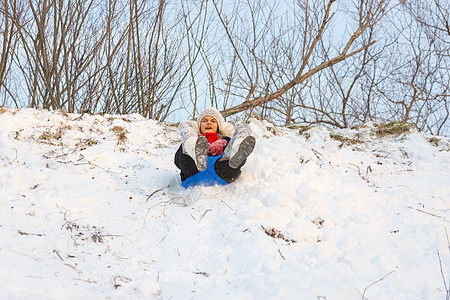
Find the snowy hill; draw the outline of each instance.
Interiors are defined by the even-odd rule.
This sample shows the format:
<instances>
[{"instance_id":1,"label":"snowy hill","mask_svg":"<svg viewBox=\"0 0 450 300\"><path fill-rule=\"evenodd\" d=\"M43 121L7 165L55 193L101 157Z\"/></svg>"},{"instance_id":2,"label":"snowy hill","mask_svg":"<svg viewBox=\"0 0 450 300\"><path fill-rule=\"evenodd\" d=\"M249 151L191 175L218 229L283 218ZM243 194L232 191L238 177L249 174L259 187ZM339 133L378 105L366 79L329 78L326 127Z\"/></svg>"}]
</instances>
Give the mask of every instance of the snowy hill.
<instances>
[{"instance_id":1,"label":"snowy hill","mask_svg":"<svg viewBox=\"0 0 450 300\"><path fill-rule=\"evenodd\" d=\"M383 134L382 128L372 124L353 130L330 130L316 126L302 133L297 129L276 128L265 122L251 121L257 144L239 179L228 187L199 187L186 190L180 187L178 172L173 163L173 156L180 142L176 128L145 119L137 115L119 116L76 115L30 109L14 110L0 108L0 299L346 299L448 299L450 276L450 139L411 131L405 134Z\"/></svg>"}]
</instances>

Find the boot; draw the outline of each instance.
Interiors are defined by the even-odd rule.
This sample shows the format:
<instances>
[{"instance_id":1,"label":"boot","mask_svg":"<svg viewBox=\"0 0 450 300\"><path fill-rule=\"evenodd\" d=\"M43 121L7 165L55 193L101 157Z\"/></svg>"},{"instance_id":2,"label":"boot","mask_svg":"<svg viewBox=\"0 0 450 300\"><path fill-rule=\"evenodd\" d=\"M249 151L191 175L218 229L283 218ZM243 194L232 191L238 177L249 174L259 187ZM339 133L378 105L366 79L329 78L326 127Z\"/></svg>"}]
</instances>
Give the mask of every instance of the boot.
<instances>
[{"instance_id":1,"label":"boot","mask_svg":"<svg viewBox=\"0 0 450 300\"><path fill-rule=\"evenodd\" d=\"M242 163L252 152L254 148L256 143L256 139L252 136L248 136L241 142L237 151L236 154L231 157L229 161L229 166L232 168L238 168Z\"/></svg>"},{"instance_id":2,"label":"boot","mask_svg":"<svg viewBox=\"0 0 450 300\"><path fill-rule=\"evenodd\" d=\"M198 171L202 171L207 169L207 154L209 147L209 143L206 137L204 136L200 136L199 138L198 136L195 146L195 159Z\"/></svg>"},{"instance_id":3,"label":"boot","mask_svg":"<svg viewBox=\"0 0 450 300\"><path fill-rule=\"evenodd\" d=\"M222 160L229 160L229 167L235 168L239 167L246 158L250 155L253 150L255 146L256 140L251 134L251 127L247 124L241 124L236 130L234 134L224 152Z\"/></svg>"}]
</instances>

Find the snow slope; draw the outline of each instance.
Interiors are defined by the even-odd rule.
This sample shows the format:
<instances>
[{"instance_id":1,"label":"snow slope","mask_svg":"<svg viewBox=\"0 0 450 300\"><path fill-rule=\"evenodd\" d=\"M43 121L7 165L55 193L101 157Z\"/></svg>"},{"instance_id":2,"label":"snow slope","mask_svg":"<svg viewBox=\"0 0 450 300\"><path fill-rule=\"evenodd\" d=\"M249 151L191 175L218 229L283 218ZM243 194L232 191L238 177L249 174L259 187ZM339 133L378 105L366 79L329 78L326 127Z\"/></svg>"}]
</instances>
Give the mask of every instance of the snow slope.
<instances>
[{"instance_id":1,"label":"snow slope","mask_svg":"<svg viewBox=\"0 0 450 300\"><path fill-rule=\"evenodd\" d=\"M198 187L185 190L179 186L178 171L173 163L173 156L180 142L176 128L134 115L120 116L76 115L30 109L15 110L0 108L0 299L328 299L445 299L448 293L450 278L450 244L448 240L450 228L450 139L413 132L397 136L377 137L374 123L355 130L337 130L315 127L301 134L296 130L274 127L268 123L252 120L250 124L257 139L256 148L244 167L242 177L227 187Z\"/></svg>"}]
</instances>

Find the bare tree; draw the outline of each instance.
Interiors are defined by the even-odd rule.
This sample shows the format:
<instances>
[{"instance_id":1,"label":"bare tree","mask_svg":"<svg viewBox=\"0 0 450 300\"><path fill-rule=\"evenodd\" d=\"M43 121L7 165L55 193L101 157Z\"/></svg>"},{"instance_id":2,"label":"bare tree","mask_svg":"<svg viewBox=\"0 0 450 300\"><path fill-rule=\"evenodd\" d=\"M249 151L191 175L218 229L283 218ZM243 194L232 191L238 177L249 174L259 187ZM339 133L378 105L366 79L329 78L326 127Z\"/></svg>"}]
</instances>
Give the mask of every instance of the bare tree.
<instances>
[{"instance_id":1,"label":"bare tree","mask_svg":"<svg viewBox=\"0 0 450 300\"><path fill-rule=\"evenodd\" d=\"M172 106L184 83L196 58L190 53L185 53L184 43L188 38L191 30L186 15L177 16L173 14L174 7L169 7L169 3L163 0L156 2L141 2L133 0L128 3L127 24L127 29L122 31L120 43L113 44L116 40L111 33L107 39L107 61L108 93L106 97L104 112L119 113L128 113L137 112L148 118L164 121L173 110ZM185 22L186 32L180 29ZM197 22L197 17L192 22Z\"/></svg>"},{"instance_id":2,"label":"bare tree","mask_svg":"<svg viewBox=\"0 0 450 300\"><path fill-rule=\"evenodd\" d=\"M31 1L10 1L15 4L7 16L16 26L24 52L16 56L18 59L17 63L24 77L31 95L31 107L38 106L40 102L44 108L60 109L64 108L70 112L74 112L78 90L83 87L85 78L85 71L93 61L103 41L104 37L98 27L99 21L94 22L89 18L91 11L95 9L94 1L54 1L42 0L37 2Z\"/></svg>"},{"instance_id":3,"label":"bare tree","mask_svg":"<svg viewBox=\"0 0 450 300\"><path fill-rule=\"evenodd\" d=\"M0 8L1 41L0 80L1 103L77 112L125 114L138 113L148 118L163 121L177 121L180 115L194 117L203 106L217 106L227 118L256 116L283 125L320 123L343 128L374 120L387 121L394 120L415 123L418 128L439 134L447 130L449 114L448 98L450 81L448 73L450 50L448 2L441 0L400 1L378 0L359 0L353 1L313 0L280 1L258 0L210 1L168 0L148 1L126 0L90 1L72 0L2 0Z\"/></svg>"},{"instance_id":4,"label":"bare tree","mask_svg":"<svg viewBox=\"0 0 450 300\"><path fill-rule=\"evenodd\" d=\"M389 1L360 1L359 10L359 21L355 29L349 37L344 45L335 56L318 62L314 65L311 65L311 60L318 50L321 41L333 17L332 10L335 0L324 1L310 1L300 2L303 8L304 14L302 17L304 24L303 29L301 59L295 76L282 86L265 94L256 97L252 97L255 89L254 85L256 82L257 75L248 80L250 88L246 96L246 101L233 107L226 109L222 111L223 115L227 116L265 104L279 97L284 94L293 87L304 82L309 78L324 69L334 65L362 51L373 44L373 42L353 50L354 44L364 33L367 29L371 28L384 17L389 10ZM222 21L225 30L228 30L227 23ZM230 37L230 44L236 42Z\"/></svg>"},{"instance_id":5,"label":"bare tree","mask_svg":"<svg viewBox=\"0 0 450 300\"><path fill-rule=\"evenodd\" d=\"M415 48L414 55L414 61L420 63L420 67L417 66L418 71L411 81L411 87L414 96L420 99L420 105L415 122L420 129L425 129L436 134L440 134L450 128L448 123L449 117L450 78L448 73L450 54L450 5L448 1L436 0L430 0L428 1L404 1L403 5L411 16L415 22L416 31L414 36L416 40L415 46L411 44L411 48ZM418 87L416 84L417 78L422 81Z\"/></svg>"},{"instance_id":6,"label":"bare tree","mask_svg":"<svg viewBox=\"0 0 450 300\"><path fill-rule=\"evenodd\" d=\"M446 20L440 18L443 8L438 0L432 1L404 1L395 19L390 20L389 25L398 35L395 40L395 44L391 45L384 53L387 63L378 70L381 75L379 81L380 83L376 85L377 102L380 107L378 114L385 120L394 120L416 124L417 128L436 134L442 134L448 127L448 120L449 116L448 101L450 78L448 74L449 60L450 38L445 29L445 25L438 22Z\"/></svg>"},{"instance_id":7,"label":"bare tree","mask_svg":"<svg viewBox=\"0 0 450 300\"><path fill-rule=\"evenodd\" d=\"M2 0L0 3L0 43L1 47L0 51L0 93L3 89L4 93L4 96L0 103L6 103L5 99L8 95L12 97L14 101L17 105L17 100L13 97L6 83L7 77L11 66L13 55L15 51L17 43L17 37L16 30L12 21L8 16L12 5L14 4L7 0Z\"/></svg>"}]
</instances>

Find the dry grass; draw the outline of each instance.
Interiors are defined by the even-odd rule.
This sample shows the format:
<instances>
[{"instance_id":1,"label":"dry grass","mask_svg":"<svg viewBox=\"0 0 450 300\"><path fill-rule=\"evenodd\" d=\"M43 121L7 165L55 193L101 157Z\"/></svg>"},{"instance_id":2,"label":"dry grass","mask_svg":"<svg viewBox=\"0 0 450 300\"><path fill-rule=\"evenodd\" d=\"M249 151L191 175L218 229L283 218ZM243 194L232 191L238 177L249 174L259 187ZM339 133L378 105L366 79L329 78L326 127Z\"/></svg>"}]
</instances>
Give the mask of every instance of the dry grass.
<instances>
[{"instance_id":1,"label":"dry grass","mask_svg":"<svg viewBox=\"0 0 450 300\"><path fill-rule=\"evenodd\" d=\"M436 147L438 147L440 144L440 139L436 137L431 137L433 138L429 138L428 141L431 144Z\"/></svg>"},{"instance_id":2,"label":"dry grass","mask_svg":"<svg viewBox=\"0 0 450 300\"><path fill-rule=\"evenodd\" d=\"M38 142L51 145L62 145L61 139L62 137L62 130L60 129L56 132L54 132L46 131L39 136L37 140L38 140Z\"/></svg>"},{"instance_id":3,"label":"dry grass","mask_svg":"<svg viewBox=\"0 0 450 300\"><path fill-rule=\"evenodd\" d=\"M375 132L379 137L392 136L398 136L405 133L410 133L415 128L416 128L414 124L410 124L403 122L388 122L390 123L379 124L376 129Z\"/></svg>"},{"instance_id":4,"label":"dry grass","mask_svg":"<svg viewBox=\"0 0 450 300\"><path fill-rule=\"evenodd\" d=\"M330 137L335 140L339 141L343 144L339 145L342 147L344 145L352 145L364 143L363 142L361 139L347 137L343 136L344 135L330 133Z\"/></svg>"},{"instance_id":5,"label":"dry grass","mask_svg":"<svg viewBox=\"0 0 450 300\"><path fill-rule=\"evenodd\" d=\"M110 130L116 133L117 137L117 145L119 145L124 144L127 140L126 134L128 133L127 130L120 126L115 126Z\"/></svg>"}]
</instances>

